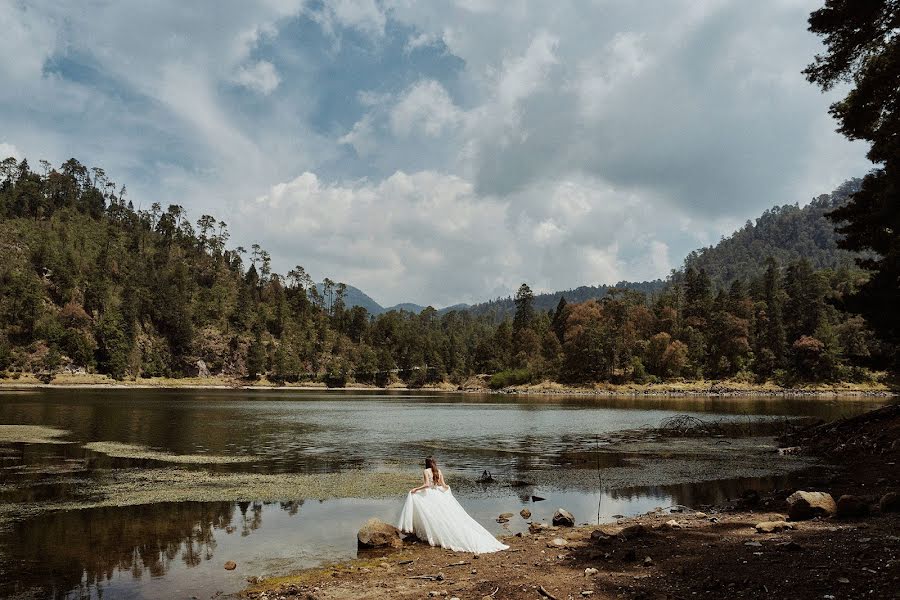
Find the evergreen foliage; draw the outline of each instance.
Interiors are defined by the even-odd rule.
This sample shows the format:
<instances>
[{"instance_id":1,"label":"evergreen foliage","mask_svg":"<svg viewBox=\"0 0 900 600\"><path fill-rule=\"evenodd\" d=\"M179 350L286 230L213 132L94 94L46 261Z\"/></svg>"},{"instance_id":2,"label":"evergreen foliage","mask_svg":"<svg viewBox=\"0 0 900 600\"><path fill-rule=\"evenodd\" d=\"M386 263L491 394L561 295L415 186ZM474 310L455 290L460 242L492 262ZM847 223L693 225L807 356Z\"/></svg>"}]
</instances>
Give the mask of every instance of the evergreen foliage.
<instances>
[{"instance_id":1,"label":"evergreen foliage","mask_svg":"<svg viewBox=\"0 0 900 600\"><path fill-rule=\"evenodd\" d=\"M215 374L283 382L318 380L337 387L353 381L383 385L399 379L413 386L440 381L462 382L471 375L487 373L493 386L547 379L574 382L649 382L674 378L743 378L824 381L866 377L866 367L884 364L886 354L862 319L841 311L839 301L866 283L865 273L839 260L826 269L814 260L754 259L765 266L724 286L711 250L665 282L604 288L600 297L571 293L537 296L523 283L511 304L515 311L499 319L490 310L391 310L373 317L364 307L348 305L348 286L327 279L318 287L300 265L283 276L273 272L269 255L261 246L229 249L227 225L205 214L193 225L180 205L136 210L101 169L87 169L73 159L39 176L24 161L4 160L0 186L0 370L33 372L49 378L62 369L83 369L120 379L158 376L179 377L197 374L200 359Z\"/></svg>"}]
</instances>

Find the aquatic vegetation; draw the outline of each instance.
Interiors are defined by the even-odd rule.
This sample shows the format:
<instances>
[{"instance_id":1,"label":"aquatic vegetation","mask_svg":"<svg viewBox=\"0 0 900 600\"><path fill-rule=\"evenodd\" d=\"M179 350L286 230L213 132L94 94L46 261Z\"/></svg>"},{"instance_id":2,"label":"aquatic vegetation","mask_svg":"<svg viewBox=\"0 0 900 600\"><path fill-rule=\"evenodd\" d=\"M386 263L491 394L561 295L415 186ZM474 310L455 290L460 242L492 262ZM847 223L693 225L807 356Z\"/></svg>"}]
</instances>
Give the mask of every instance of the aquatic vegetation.
<instances>
[{"instance_id":1,"label":"aquatic vegetation","mask_svg":"<svg viewBox=\"0 0 900 600\"><path fill-rule=\"evenodd\" d=\"M60 429L42 426L28 425L0 425L0 443L71 443L57 438L68 435L69 431Z\"/></svg>"},{"instance_id":2,"label":"aquatic vegetation","mask_svg":"<svg viewBox=\"0 0 900 600\"><path fill-rule=\"evenodd\" d=\"M153 450L145 446L115 442L91 442L82 446L87 450L108 455L115 458L124 458L154 460L164 462L191 464L227 464L253 462L258 458L251 455L233 455L229 456L221 455L193 454L185 455Z\"/></svg>"}]
</instances>

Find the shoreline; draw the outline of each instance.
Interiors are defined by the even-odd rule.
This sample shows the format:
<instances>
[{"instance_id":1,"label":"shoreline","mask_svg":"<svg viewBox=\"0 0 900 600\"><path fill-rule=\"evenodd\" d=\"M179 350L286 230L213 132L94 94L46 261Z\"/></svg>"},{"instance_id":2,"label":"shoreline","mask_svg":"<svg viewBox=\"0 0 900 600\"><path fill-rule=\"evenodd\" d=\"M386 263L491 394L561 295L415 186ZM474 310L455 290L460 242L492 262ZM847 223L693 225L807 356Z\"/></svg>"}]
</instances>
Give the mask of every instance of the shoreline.
<instances>
[{"instance_id":1,"label":"shoreline","mask_svg":"<svg viewBox=\"0 0 900 600\"><path fill-rule=\"evenodd\" d=\"M761 396L794 397L825 397L894 398L900 396L900 390L884 384L861 384L846 382L802 386L784 387L771 383L760 384L726 381L697 381L650 384L596 384L589 386L575 386L546 381L497 389L469 384L457 385L447 382L419 387L392 385L385 387L363 384L355 384L342 387L329 387L322 383L277 384L264 380L257 382L221 377L155 378L119 381L96 375L59 375L51 383L43 383L31 374L13 378L0 378L0 391L9 390L61 389L210 390L328 392L414 392L483 395L551 397L555 396L586 397L680 397L684 396L715 397L757 397Z\"/></svg>"},{"instance_id":2,"label":"shoreline","mask_svg":"<svg viewBox=\"0 0 900 600\"><path fill-rule=\"evenodd\" d=\"M811 455L829 459L826 468L806 470L790 489L746 490L738 497L721 503L661 508L606 524L583 522L585 515L576 515L576 528L533 523L526 532L502 538L510 550L480 555L444 550L414 540L386 553L359 552L357 558L267 579L248 578L248 585L237 597L253 600L336 600L349 597L386 598L444 597L451 600L535 599L560 600L578 598L654 600L666 598L733 597L740 595L808 600L826 598L896 598L900 547L900 479L884 465L895 465L900 452L896 437L873 444L849 444L845 442L898 431L900 420L897 407L876 410L833 425L808 429L782 438L783 443L799 443ZM828 494L816 512L804 514L802 500L791 506L799 490Z\"/></svg>"}]
</instances>

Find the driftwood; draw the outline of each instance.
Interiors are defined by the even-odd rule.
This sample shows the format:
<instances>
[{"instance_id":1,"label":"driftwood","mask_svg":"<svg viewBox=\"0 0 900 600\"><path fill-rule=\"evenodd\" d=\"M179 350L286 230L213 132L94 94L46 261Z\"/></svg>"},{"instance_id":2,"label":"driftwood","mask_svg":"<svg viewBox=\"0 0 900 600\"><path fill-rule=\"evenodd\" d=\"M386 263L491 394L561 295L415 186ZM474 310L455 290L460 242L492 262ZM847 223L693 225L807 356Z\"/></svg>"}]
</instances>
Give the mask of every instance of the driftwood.
<instances>
[{"instance_id":1,"label":"driftwood","mask_svg":"<svg viewBox=\"0 0 900 600\"><path fill-rule=\"evenodd\" d=\"M539 594L549 600L558 600L558 598L553 595L542 586L539 586L538 591Z\"/></svg>"}]
</instances>

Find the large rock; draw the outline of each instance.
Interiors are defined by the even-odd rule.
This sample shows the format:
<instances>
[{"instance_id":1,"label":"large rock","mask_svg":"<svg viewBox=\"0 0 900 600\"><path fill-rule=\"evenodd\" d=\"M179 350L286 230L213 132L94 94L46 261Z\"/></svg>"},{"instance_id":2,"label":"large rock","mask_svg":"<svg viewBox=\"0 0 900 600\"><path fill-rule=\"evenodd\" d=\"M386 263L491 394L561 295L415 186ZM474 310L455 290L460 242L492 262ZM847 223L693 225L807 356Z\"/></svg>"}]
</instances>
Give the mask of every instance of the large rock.
<instances>
[{"instance_id":1,"label":"large rock","mask_svg":"<svg viewBox=\"0 0 900 600\"><path fill-rule=\"evenodd\" d=\"M893 492L889 492L880 499L879 505L881 512L887 513L888 512L900 512L900 494Z\"/></svg>"},{"instance_id":2,"label":"large rock","mask_svg":"<svg viewBox=\"0 0 900 600\"><path fill-rule=\"evenodd\" d=\"M835 514L837 509L836 504L833 498L830 494L823 492L796 491L787 498L788 507L788 515L793 520L805 520L820 516L830 516Z\"/></svg>"},{"instance_id":3,"label":"large rock","mask_svg":"<svg viewBox=\"0 0 900 600\"><path fill-rule=\"evenodd\" d=\"M553 525L560 526L571 527L575 525L575 520L573 515L568 511L559 507L553 516L552 521Z\"/></svg>"},{"instance_id":4,"label":"large rock","mask_svg":"<svg viewBox=\"0 0 900 600\"><path fill-rule=\"evenodd\" d=\"M398 548L403 545L401 533L397 528L380 520L375 518L370 518L358 532L357 538L359 547L366 548L380 548L389 547Z\"/></svg>"},{"instance_id":5,"label":"large rock","mask_svg":"<svg viewBox=\"0 0 900 600\"><path fill-rule=\"evenodd\" d=\"M868 503L856 496L852 495L843 495L837 500L836 513L839 518L845 518L860 517L868 515L870 508Z\"/></svg>"},{"instance_id":6,"label":"large rock","mask_svg":"<svg viewBox=\"0 0 900 600\"><path fill-rule=\"evenodd\" d=\"M196 363L197 373L197 377L202 378L208 378L212 376L204 360L200 359Z\"/></svg>"}]
</instances>

